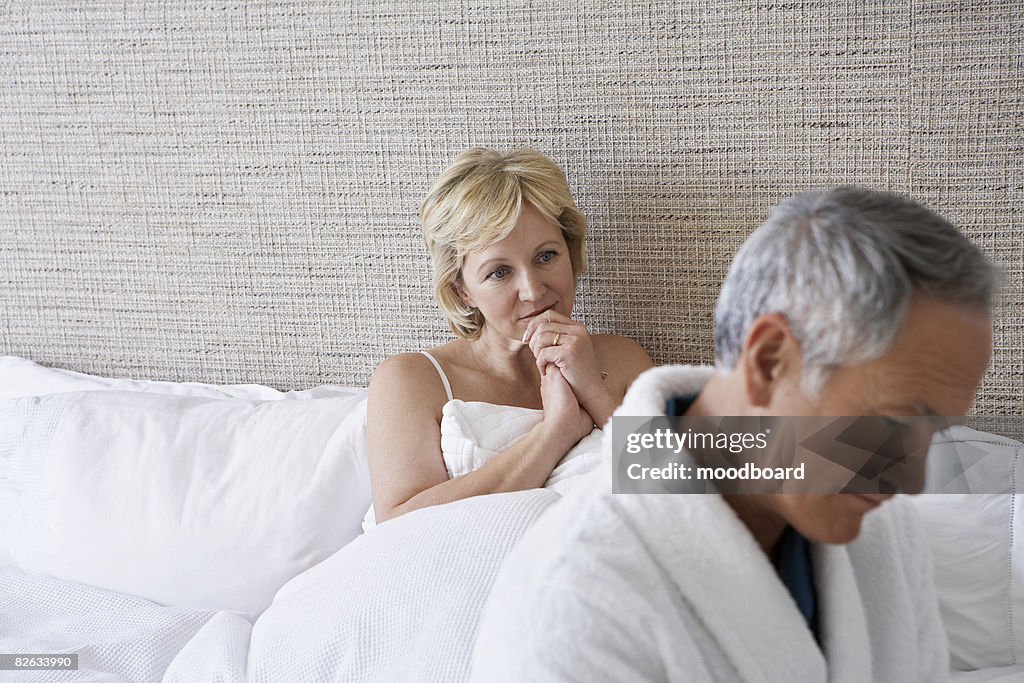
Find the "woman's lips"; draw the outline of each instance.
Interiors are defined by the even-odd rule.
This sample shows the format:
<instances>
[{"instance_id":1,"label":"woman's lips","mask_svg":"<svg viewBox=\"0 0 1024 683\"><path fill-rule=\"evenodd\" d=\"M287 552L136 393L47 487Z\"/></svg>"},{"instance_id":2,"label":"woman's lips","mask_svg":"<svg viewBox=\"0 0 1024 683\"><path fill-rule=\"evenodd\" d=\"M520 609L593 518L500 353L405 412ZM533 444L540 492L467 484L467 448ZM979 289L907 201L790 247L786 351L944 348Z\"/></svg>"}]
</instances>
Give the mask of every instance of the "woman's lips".
<instances>
[{"instance_id":1,"label":"woman's lips","mask_svg":"<svg viewBox=\"0 0 1024 683\"><path fill-rule=\"evenodd\" d=\"M554 308L555 304L552 304L542 309L540 309L520 318L520 320L528 320L534 317Z\"/></svg>"}]
</instances>

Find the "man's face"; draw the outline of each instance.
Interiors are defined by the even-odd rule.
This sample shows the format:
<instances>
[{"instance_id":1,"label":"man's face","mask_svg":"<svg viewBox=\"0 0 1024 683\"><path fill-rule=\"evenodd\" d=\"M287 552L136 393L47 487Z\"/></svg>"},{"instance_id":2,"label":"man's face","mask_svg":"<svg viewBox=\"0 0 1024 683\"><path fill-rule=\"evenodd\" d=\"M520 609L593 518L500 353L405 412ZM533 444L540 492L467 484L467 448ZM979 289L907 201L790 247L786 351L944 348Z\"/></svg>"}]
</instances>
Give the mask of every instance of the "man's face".
<instances>
[{"instance_id":1,"label":"man's face","mask_svg":"<svg viewBox=\"0 0 1024 683\"><path fill-rule=\"evenodd\" d=\"M836 370L825 384L818 399L811 401L800 390L800 369L788 374L772 397L766 413L787 416L809 415L830 416L962 416L968 411L989 362L992 342L990 316L985 312L975 312L918 297L911 303L903 327L891 349L883 356L872 361ZM864 515L890 498L889 494L856 495L852 494L813 495L809 494L779 494L773 501L775 509L792 527L811 540L827 543L847 543L857 537Z\"/></svg>"}]
</instances>

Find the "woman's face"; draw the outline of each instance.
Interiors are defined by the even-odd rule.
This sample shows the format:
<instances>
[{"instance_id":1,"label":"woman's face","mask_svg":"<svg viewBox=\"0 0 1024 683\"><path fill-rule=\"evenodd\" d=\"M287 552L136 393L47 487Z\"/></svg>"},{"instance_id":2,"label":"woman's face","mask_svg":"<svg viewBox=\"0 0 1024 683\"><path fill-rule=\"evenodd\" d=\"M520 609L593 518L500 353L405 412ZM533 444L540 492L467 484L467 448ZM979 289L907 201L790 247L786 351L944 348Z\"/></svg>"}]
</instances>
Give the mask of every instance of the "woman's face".
<instances>
[{"instance_id":1,"label":"woman's face","mask_svg":"<svg viewBox=\"0 0 1024 683\"><path fill-rule=\"evenodd\" d=\"M465 257L461 272L462 283L460 293L468 305L479 309L485 321L485 328L504 337L520 340L533 317L550 309L567 316L571 314L575 293L575 285L569 253L560 225L548 220L529 203L525 202L515 227L507 237Z\"/></svg>"}]
</instances>

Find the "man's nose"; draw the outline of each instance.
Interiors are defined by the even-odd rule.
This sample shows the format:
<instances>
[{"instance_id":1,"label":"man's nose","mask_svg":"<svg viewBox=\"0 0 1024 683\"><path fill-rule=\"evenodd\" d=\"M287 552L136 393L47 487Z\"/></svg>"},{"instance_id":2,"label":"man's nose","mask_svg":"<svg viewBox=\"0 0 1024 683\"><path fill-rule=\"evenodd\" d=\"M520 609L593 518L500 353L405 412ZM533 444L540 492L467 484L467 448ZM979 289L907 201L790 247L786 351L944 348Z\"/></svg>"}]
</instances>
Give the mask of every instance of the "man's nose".
<instances>
[{"instance_id":1,"label":"man's nose","mask_svg":"<svg viewBox=\"0 0 1024 683\"><path fill-rule=\"evenodd\" d=\"M924 418L918 418L909 426L901 428L898 435L899 444L897 461L891 469L887 469L882 477L880 489L884 492L896 493L919 494L924 490L926 479L926 462L932 438L933 431ZM886 456L892 458L894 454L890 453Z\"/></svg>"}]
</instances>

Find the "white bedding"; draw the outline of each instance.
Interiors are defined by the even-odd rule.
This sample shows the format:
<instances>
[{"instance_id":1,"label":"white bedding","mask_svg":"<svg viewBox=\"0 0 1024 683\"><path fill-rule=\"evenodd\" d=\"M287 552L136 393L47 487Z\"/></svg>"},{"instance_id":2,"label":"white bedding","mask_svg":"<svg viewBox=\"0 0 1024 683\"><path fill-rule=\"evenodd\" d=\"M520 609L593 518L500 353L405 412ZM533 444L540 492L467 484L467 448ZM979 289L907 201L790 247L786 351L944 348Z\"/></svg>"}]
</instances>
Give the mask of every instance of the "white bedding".
<instances>
[{"instance_id":1,"label":"white bedding","mask_svg":"<svg viewBox=\"0 0 1024 683\"><path fill-rule=\"evenodd\" d=\"M80 653L79 672L62 672L59 680L82 681L264 682L325 680L338 681L453 681L465 679L480 611L499 566L511 546L560 495L545 489L477 497L414 512L380 526L287 583L254 626L238 614L167 608L150 601L64 581L12 572L0 573L0 652ZM17 681L57 681L53 672L18 673Z\"/></svg>"},{"instance_id":2,"label":"white bedding","mask_svg":"<svg viewBox=\"0 0 1024 683\"><path fill-rule=\"evenodd\" d=\"M365 391L319 399L266 401L234 398L214 398L125 391L88 391L0 401L0 473L5 463L20 497L8 525L7 539L12 557L22 571L78 582L187 609L236 611L256 617L269 606L276 591L288 580L332 554L358 536L358 517L369 503L360 407L365 405Z\"/></svg>"},{"instance_id":3,"label":"white bedding","mask_svg":"<svg viewBox=\"0 0 1024 683\"><path fill-rule=\"evenodd\" d=\"M251 624L241 616L228 612L213 612L165 607L147 600L71 582L3 570L0 574L0 653L79 653L78 671L49 672L38 671L0 672L0 679L22 682L35 681L219 681L230 683L243 681ZM214 676L215 671L225 673L223 677Z\"/></svg>"},{"instance_id":4,"label":"white bedding","mask_svg":"<svg viewBox=\"0 0 1024 683\"><path fill-rule=\"evenodd\" d=\"M464 677L481 606L502 559L526 528L559 496L548 489L481 497L411 513L380 527L284 584L259 620L228 610L243 609L223 602L225 591L252 590L252 570L237 566L214 602L177 601L174 607L140 597L14 569L0 575L0 652L81 653L78 672L0 672L0 680L144 681L343 680L450 680ZM33 410L17 412L23 402L8 398L0 441L0 483L16 494L0 511L23 508L26 496L64 505L73 495L45 496L28 485L40 477L19 477L27 457L47 472L53 461L56 424L67 425L39 408L42 402L74 403L94 412L111 403L102 420L82 419L67 435L67 448L56 451L83 472L71 481L76 496L86 490L97 499L60 519L87 524L77 534L77 550L52 541L45 546L79 568L83 560L108 562L109 572L152 578L153 571L141 570L145 537L138 536L118 558L99 550L94 536L152 511L149 502L161 483L197 487L206 479L175 473L164 481L155 476L166 465L195 461L197 447L183 439L180 405L200 403L218 414L241 402L273 398L260 410L290 414L306 436L318 405L358 398L365 390L334 387L286 394L259 387L218 388L212 386L109 380L44 368L20 359L0 358L0 397L30 395L40 387L61 394L25 401ZM350 488L369 491L362 478L331 469L366 451L360 444L365 413L352 410L351 419L335 416L325 421L352 437L325 449L298 448L299 453L320 449L331 455L314 468L295 468L253 482L233 476L231 492L243 500L258 501L264 516L245 516L260 528L211 529L213 518L193 531L219 534L225 543L197 545L232 554L209 560L209 568L181 586L207 592L215 569L236 556L229 541L260 534L271 519L291 532L290 541L310 553L317 547L285 513L292 508L316 519L321 529L359 521L344 510L322 511L319 500L339 501ZM247 433L258 427L284 439L286 429L262 418L224 422L200 443L214 451L193 474L204 474ZM116 485L129 473L139 477L128 491L138 491L136 506L107 521L89 521L103 504L130 500ZM175 437L142 438L159 430L119 425L99 434L95 426L148 406L141 415ZM270 438L261 438L247 451L253 469L290 460L279 453L263 453ZM164 557L163 572L175 575L196 556L186 548ZM567 481L586 469L583 457L566 466L560 479ZM119 451L110 439L140 436ZM262 547L281 556L285 544L268 541ZM112 480L105 490L94 481L101 475ZM229 433L231 438L216 449L214 440ZM307 488L285 486L289 476ZM517 438L516 430L505 429L502 438ZM481 416L469 410L470 423ZM97 443L86 449L86 437Z\"/></svg>"},{"instance_id":5,"label":"white bedding","mask_svg":"<svg viewBox=\"0 0 1024 683\"><path fill-rule=\"evenodd\" d=\"M548 489L480 497L414 512L385 524L338 551L323 552L325 560L293 578L265 599L272 606L254 623L222 604L180 604L177 608L83 584L4 570L4 543L0 542L0 652L80 653L79 672L1 672L0 681L223 681L360 680L461 680L465 675L481 607L504 556L531 523L567 489L590 484L578 475L600 465L595 459L597 431L553 472ZM451 405L445 452L454 476L500 450L538 419L534 411L461 403ZM0 358L0 395L30 395L33 387L45 386L73 401L72 391L115 389L144 392L147 402L160 401L167 384L97 378ZM231 393L210 385L170 386L170 395L252 400L251 391L270 399L305 399L306 410L315 410L318 398L342 398L360 390L335 386L285 394L261 387L231 387ZM0 495L0 530L23 494L11 487L11 455L36 436L49 434L46 421L25 418L0 443ZM1006 683L1024 680L1024 665L994 668L951 675L957 683ZM281 478L270 478L270 485L318 521L328 517L334 525L356 526L363 509L353 504L352 519L318 513L308 495L285 495ZM318 488L319 497L338 499L340 487L368 492L360 477L324 476L331 485ZM999 578L984 581L1019 596L1019 571L1008 577L1003 562L992 562L984 570L999 572ZM949 553L936 555L946 569L963 570L963 545L952 534ZM957 609L975 622L995 617L1013 620L1016 602L1003 610ZM364 415L353 411L348 457L366 451L359 443ZM1003 529L1013 542L1020 522L1011 516L983 523L989 531ZM952 580L943 594L959 598L963 580ZM983 524L967 513L956 512L958 525ZM109 448L97 448L90 458L109 464ZM132 554L118 561L118 571L130 570ZM152 487L152 467L140 481ZM951 622L946 624L952 640L960 637ZM238 571L238 586L245 586L245 567ZM948 530L954 520L946 519L937 525ZM1007 646L1008 662L1014 661L1014 648ZM288 522L284 525L295 533L299 525ZM95 402L110 402L97 394Z\"/></svg>"},{"instance_id":6,"label":"white bedding","mask_svg":"<svg viewBox=\"0 0 1024 683\"><path fill-rule=\"evenodd\" d=\"M383 524L287 583L255 625L235 613L168 608L150 601L79 584L15 572L0 572L0 652L80 653L78 672L0 672L0 681L144 681L241 683L245 681L457 681L465 678L482 605L505 554L532 523L560 497L550 490L536 490L480 497L417 511ZM1007 683L1024 680L1024 665L952 674L954 683Z\"/></svg>"},{"instance_id":7,"label":"white bedding","mask_svg":"<svg viewBox=\"0 0 1024 683\"><path fill-rule=\"evenodd\" d=\"M250 680L258 682L330 680L335 681L465 681L482 606L504 557L530 525L560 496L552 491L541 489L477 497L414 512L384 523L285 585L254 627L250 655Z\"/></svg>"},{"instance_id":8,"label":"white bedding","mask_svg":"<svg viewBox=\"0 0 1024 683\"><path fill-rule=\"evenodd\" d=\"M950 683L1019 683L1024 680L1024 664L1018 665L963 672L957 671L951 672Z\"/></svg>"}]
</instances>

